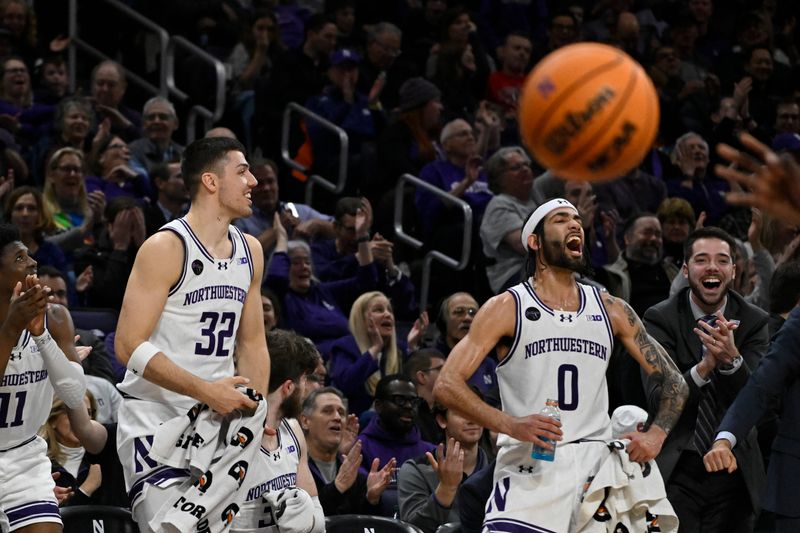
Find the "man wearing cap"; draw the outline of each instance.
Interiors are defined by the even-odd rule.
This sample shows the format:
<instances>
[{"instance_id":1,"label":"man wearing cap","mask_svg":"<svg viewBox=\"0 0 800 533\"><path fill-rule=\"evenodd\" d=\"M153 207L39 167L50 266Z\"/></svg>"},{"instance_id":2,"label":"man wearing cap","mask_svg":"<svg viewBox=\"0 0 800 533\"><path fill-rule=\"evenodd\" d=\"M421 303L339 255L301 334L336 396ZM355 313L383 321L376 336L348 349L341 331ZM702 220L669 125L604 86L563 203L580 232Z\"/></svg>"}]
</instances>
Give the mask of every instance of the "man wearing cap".
<instances>
[{"instance_id":1,"label":"man wearing cap","mask_svg":"<svg viewBox=\"0 0 800 533\"><path fill-rule=\"evenodd\" d=\"M344 48L335 51L331 56L328 72L329 83L320 94L309 99L305 107L345 130L349 140L350 166L350 177L359 170L359 160L366 141L374 141L385 120L383 112L376 95L371 95L372 101L356 88L359 74L358 67L362 57L353 50ZM339 144L338 137L315 121L306 122L313 149L315 170L330 179L336 176L339 162ZM355 183L350 182L349 192L355 192Z\"/></svg>"},{"instance_id":2,"label":"man wearing cap","mask_svg":"<svg viewBox=\"0 0 800 533\"><path fill-rule=\"evenodd\" d=\"M772 148L776 153L781 153L785 152L790 154L800 164L800 134L796 133L780 133L773 139Z\"/></svg>"},{"instance_id":3,"label":"man wearing cap","mask_svg":"<svg viewBox=\"0 0 800 533\"><path fill-rule=\"evenodd\" d=\"M681 414L687 395L687 385L663 348L648 335L637 315L625 301L576 282L573 274L584 267L584 232L579 212L568 200L557 198L540 205L524 223L520 238L527 253L527 280L490 299L477 314L467 335L453 348L434 388L435 399L448 407L469 415L473 421L499 433L493 492L488 501L484 527L491 531L525 530L573 531L583 486L595 474L602 459L610 452L604 442L612 439L605 372L614 340L620 341L648 375L664 384L662 395L652 424L644 431L625 434L630 460L641 463L654 458ZM503 411L482 402L465 383L492 348L496 347L499 360L497 375ZM531 458L534 446L553 449L558 440L553 462ZM560 420L539 413L549 398L559 401Z\"/></svg>"}]
</instances>

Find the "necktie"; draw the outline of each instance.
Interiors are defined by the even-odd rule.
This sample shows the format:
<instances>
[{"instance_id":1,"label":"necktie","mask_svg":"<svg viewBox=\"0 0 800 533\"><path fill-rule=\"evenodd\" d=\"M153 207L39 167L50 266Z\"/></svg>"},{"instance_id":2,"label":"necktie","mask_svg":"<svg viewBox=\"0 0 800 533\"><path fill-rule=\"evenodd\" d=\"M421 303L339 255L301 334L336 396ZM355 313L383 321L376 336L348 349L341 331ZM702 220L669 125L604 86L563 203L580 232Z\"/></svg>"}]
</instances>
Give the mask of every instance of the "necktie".
<instances>
[{"instance_id":1,"label":"necktie","mask_svg":"<svg viewBox=\"0 0 800 533\"><path fill-rule=\"evenodd\" d=\"M701 391L693 440L694 448L703 456L708 450L713 442L718 424L716 390L717 373L715 369L711 374L709 383L702 387ZM710 315L702 318L705 322L714 315ZM701 359L705 352L705 347L701 347Z\"/></svg>"}]
</instances>

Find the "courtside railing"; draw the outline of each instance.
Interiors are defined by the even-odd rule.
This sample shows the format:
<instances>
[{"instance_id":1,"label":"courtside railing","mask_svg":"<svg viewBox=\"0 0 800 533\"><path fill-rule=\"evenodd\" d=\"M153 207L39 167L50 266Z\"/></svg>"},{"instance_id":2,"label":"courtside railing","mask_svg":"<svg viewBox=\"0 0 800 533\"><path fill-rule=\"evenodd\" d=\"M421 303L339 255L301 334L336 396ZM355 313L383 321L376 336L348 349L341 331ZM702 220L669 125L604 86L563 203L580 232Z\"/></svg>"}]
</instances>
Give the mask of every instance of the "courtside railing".
<instances>
[{"instance_id":1,"label":"courtside railing","mask_svg":"<svg viewBox=\"0 0 800 533\"><path fill-rule=\"evenodd\" d=\"M403 174L398 181L395 192L394 227L396 239L418 250L426 244L407 233L403 227L404 187L406 183L425 190L439 197L444 203L453 205L461 210L463 215L464 229L462 240L461 258L451 257L437 250L429 250L424 257L420 293L420 310L423 311L427 309L432 263L435 260L454 270L463 270L467 265L470 258L472 239L472 221L473 215L471 207L463 200L441 189L410 174ZM426 216L425 212L419 215Z\"/></svg>"}]
</instances>

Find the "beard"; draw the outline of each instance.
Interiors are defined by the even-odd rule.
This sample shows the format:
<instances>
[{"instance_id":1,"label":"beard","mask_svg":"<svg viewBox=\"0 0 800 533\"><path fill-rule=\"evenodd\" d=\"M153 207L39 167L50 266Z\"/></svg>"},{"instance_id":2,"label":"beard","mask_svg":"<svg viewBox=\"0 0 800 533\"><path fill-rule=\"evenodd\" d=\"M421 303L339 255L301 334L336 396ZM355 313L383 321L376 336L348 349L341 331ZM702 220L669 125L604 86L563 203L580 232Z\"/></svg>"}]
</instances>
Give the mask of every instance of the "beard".
<instances>
[{"instance_id":1,"label":"beard","mask_svg":"<svg viewBox=\"0 0 800 533\"><path fill-rule=\"evenodd\" d=\"M732 287L733 280L728 281L725 285L723 290L719 292L719 297L714 300L708 300L703 294L703 287L701 282L689 278L688 281L691 292L699 301L708 306L718 306L723 300Z\"/></svg>"},{"instance_id":2,"label":"beard","mask_svg":"<svg viewBox=\"0 0 800 533\"><path fill-rule=\"evenodd\" d=\"M566 247L563 242L552 240L544 240L542 248L543 257L546 264L552 267L558 267L581 273L587 271L587 260L585 252L578 258L567 255L566 251Z\"/></svg>"},{"instance_id":3,"label":"beard","mask_svg":"<svg viewBox=\"0 0 800 533\"><path fill-rule=\"evenodd\" d=\"M302 408L302 400L300 388L298 386L291 395L283 400L280 406L282 418L297 418L301 414Z\"/></svg>"}]
</instances>

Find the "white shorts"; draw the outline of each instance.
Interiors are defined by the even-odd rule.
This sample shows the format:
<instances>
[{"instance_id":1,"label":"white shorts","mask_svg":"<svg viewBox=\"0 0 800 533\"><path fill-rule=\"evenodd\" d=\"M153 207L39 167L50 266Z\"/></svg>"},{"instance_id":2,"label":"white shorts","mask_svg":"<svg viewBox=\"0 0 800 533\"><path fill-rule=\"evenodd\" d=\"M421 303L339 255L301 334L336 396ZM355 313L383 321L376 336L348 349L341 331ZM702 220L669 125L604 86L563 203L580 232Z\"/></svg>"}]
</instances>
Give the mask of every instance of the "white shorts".
<instances>
[{"instance_id":1,"label":"white shorts","mask_svg":"<svg viewBox=\"0 0 800 533\"><path fill-rule=\"evenodd\" d=\"M153 494L158 491L144 491L145 486L151 484L164 488L184 481L189 475L188 471L165 466L158 463L148 456L157 427L162 423L187 412L187 409L144 400L125 398L121 403L118 414L117 439L117 448L125 479L126 486L130 499L133 516L139 522L137 508L142 499L148 493Z\"/></svg>"},{"instance_id":2,"label":"white shorts","mask_svg":"<svg viewBox=\"0 0 800 533\"><path fill-rule=\"evenodd\" d=\"M36 436L33 440L19 447L0 453L0 516L0 524L10 532L32 524L49 522L61 524L58 506L54 493L55 484L51 474L51 463L47 455L47 444L41 437Z\"/></svg>"},{"instance_id":3,"label":"white shorts","mask_svg":"<svg viewBox=\"0 0 800 533\"><path fill-rule=\"evenodd\" d=\"M483 532L554 533L569 533L583 495L591 478L598 472L603 460L609 455L607 444L603 442L581 442L557 445L554 462L535 460L530 457L532 446L523 444L501 448L495 469L493 490L487 502Z\"/></svg>"}]
</instances>

